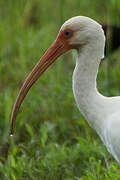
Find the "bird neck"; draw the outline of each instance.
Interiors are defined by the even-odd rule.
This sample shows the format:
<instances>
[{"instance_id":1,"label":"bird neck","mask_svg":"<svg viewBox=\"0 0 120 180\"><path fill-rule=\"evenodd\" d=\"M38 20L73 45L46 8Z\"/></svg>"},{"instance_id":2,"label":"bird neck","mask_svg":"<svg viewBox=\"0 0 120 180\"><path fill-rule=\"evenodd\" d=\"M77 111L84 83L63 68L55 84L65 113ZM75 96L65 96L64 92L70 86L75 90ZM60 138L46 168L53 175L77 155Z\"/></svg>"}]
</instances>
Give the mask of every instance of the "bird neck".
<instances>
[{"instance_id":1,"label":"bird neck","mask_svg":"<svg viewBox=\"0 0 120 180\"><path fill-rule=\"evenodd\" d=\"M73 90L76 102L78 106L78 107L89 123L92 126L96 128L97 124L95 123L99 123L95 120L98 120L98 115L102 106L102 97L103 97L98 91L96 85L96 79L100 62L101 56L102 58L101 53L103 56L103 48L101 48L101 52L100 53L100 49L95 46L89 45L84 48L79 50L78 53L78 57L76 62L76 66L73 75ZM98 48L99 50L99 51L97 50Z\"/></svg>"}]
</instances>

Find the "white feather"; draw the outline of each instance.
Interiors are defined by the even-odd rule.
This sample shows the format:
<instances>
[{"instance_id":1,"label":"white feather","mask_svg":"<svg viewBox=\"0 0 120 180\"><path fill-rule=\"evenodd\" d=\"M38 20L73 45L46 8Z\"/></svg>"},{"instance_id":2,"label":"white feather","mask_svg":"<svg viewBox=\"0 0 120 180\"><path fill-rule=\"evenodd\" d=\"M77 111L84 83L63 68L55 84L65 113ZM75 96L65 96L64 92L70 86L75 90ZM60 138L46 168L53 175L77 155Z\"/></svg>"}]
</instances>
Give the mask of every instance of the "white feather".
<instances>
[{"instance_id":1,"label":"white feather","mask_svg":"<svg viewBox=\"0 0 120 180\"><path fill-rule=\"evenodd\" d=\"M61 29L68 27L74 30L75 32L74 36L70 39L69 44L79 44L78 53L78 57L76 61L76 66L73 75L73 91L76 103L78 107L88 122L96 131L99 135L109 151L120 164L120 97L106 97L100 94L97 89L96 84L96 79L100 62L104 54L105 38L104 33L101 26L95 21L89 18L81 16L77 16L66 21L63 25Z\"/></svg>"}]
</instances>

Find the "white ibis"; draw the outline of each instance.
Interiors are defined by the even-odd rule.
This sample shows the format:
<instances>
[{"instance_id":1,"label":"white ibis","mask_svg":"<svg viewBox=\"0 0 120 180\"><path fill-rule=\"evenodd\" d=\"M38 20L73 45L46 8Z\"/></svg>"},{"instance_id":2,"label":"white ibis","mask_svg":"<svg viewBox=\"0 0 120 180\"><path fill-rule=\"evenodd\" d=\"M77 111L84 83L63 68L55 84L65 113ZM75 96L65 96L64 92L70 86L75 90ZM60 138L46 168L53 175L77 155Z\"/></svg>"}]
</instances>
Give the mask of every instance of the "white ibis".
<instances>
[{"instance_id":1,"label":"white ibis","mask_svg":"<svg viewBox=\"0 0 120 180\"><path fill-rule=\"evenodd\" d=\"M66 52L71 49L76 49L78 53L75 69L73 75L73 91L76 102L78 107L88 122L96 131L106 146L109 152L113 155L116 160L120 163L120 97L106 97L100 94L97 89L96 84L96 79L100 62L104 56L104 52L105 40L104 32L100 24L90 18L81 16L77 16L70 19L63 24L55 41L51 46L46 52L41 59L34 68L27 78L22 87L17 98L13 108L11 122L11 134L13 134L14 125L17 114L21 104L23 101L27 93L31 87L41 75L58 57Z\"/></svg>"}]
</instances>

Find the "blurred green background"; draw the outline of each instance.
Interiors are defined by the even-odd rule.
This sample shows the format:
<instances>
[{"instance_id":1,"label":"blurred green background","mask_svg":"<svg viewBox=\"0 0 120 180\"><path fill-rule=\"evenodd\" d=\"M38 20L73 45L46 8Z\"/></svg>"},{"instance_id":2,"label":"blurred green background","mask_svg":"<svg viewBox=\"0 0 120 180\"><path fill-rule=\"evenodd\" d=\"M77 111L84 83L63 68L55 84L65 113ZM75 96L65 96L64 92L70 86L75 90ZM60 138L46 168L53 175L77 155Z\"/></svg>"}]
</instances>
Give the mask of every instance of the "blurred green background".
<instances>
[{"instance_id":1,"label":"blurred green background","mask_svg":"<svg viewBox=\"0 0 120 180\"><path fill-rule=\"evenodd\" d=\"M21 86L27 76L40 58L56 37L60 27L66 20L74 16L81 15L88 16L96 20L102 24L112 24L116 26L120 26L120 0L74 0L53 0L49 1L45 0L0 0L0 180L73 180L120 179L120 168L118 164L107 151L94 130L91 129L77 108L74 99L72 91L72 75L75 64L76 51L72 51L59 58L45 73L32 88L28 94L20 110L17 118L14 138L9 138L9 132L10 118L12 107ZM119 48L113 53L108 51L108 55L101 64L98 79L98 88L100 92L107 96L120 94L120 50Z\"/></svg>"}]
</instances>

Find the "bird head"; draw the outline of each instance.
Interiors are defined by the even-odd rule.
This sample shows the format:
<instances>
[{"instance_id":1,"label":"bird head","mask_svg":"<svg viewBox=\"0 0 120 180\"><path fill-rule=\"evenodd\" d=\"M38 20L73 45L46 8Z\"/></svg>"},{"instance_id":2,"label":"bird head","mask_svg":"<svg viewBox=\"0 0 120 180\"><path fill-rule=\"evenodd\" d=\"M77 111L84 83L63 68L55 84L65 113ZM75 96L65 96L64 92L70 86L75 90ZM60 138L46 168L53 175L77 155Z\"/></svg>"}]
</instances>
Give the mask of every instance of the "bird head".
<instances>
[{"instance_id":1,"label":"bird head","mask_svg":"<svg viewBox=\"0 0 120 180\"><path fill-rule=\"evenodd\" d=\"M78 16L70 19L63 24L54 43L50 46L43 56L28 76L23 85L21 88L15 103L13 107L11 121L11 134L13 134L15 120L19 109L23 101L29 90L32 86L43 73L57 58L63 54L71 49L78 49L88 44L97 40L99 42L102 29L100 25L95 21L87 17L79 16Z\"/></svg>"},{"instance_id":2,"label":"bird head","mask_svg":"<svg viewBox=\"0 0 120 180\"><path fill-rule=\"evenodd\" d=\"M100 39L103 40L104 36L104 32L101 25L94 20L90 18L83 16L76 16L66 21L62 26L60 30L56 40L63 40L63 43L68 44L68 46L72 48L77 49L81 48L83 45L87 45L87 44L96 42L98 39L98 43Z\"/></svg>"}]
</instances>

